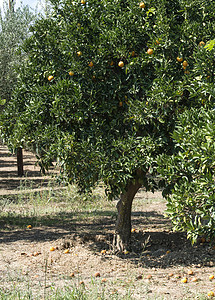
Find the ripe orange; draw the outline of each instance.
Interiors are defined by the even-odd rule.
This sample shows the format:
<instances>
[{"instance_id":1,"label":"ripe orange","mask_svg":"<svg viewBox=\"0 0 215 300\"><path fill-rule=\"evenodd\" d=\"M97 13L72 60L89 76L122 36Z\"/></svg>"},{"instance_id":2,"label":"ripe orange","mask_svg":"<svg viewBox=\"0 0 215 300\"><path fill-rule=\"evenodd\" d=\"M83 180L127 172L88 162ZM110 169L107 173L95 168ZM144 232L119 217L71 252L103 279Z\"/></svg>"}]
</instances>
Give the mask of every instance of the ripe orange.
<instances>
[{"instance_id":1,"label":"ripe orange","mask_svg":"<svg viewBox=\"0 0 215 300\"><path fill-rule=\"evenodd\" d=\"M149 48L147 51L148 54L151 55L153 54L153 49Z\"/></svg>"},{"instance_id":2,"label":"ripe orange","mask_svg":"<svg viewBox=\"0 0 215 300\"><path fill-rule=\"evenodd\" d=\"M172 277L174 274L173 273L169 273L168 276L168 277Z\"/></svg>"},{"instance_id":3,"label":"ripe orange","mask_svg":"<svg viewBox=\"0 0 215 300\"><path fill-rule=\"evenodd\" d=\"M213 291L209 291L208 293L208 297L214 297L215 295Z\"/></svg>"},{"instance_id":4,"label":"ripe orange","mask_svg":"<svg viewBox=\"0 0 215 300\"><path fill-rule=\"evenodd\" d=\"M69 249L65 249L64 252L65 254L69 253Z\"/></svg>"},{"instance_id":5,"label":"ripe orange","mask_svg":"<svg viewBox=\"0 0 215 300\"><path fill-rule=\"evenodd\" d=\"M100 273L98 272L96 272L95 275L95 277L100 277Z\"/></svg>"},{"instance_id":6,"label":"ripe orange","mask_svg":"<svg viewBox=\"0 0 215 300\"><path fill-rule=\"evenodd\" d=\"M92 61L89 63L89 67L93 67L93 65L94 65Z\"/></svg>"},{"instance_id":7,"label":"ripe orange","mask_svg":"<svg viewBox=\"0 0 215 300\"><path fill-rule=\"evenodd\" d=\"M145 4L146 3L142 2L138 5L142 8L145 8Z\"/></svg>"},{"instance_id":8,"label":"ripe orange","mask_svg":"<svg viewBox=\"0 0 215 300\"><path fill-rule=\"evenodd\" d=\"M204 46L205 45L204 41L201 41L199 44L199 46Z\"/></svg>"},{"instance_id":9,"label":"ripe orange","mask_svg":"<svg viewBox=\"0 0 215 300\"><path fill-rule=\"evenodd\" d=\"M54 78L51 74L49 77L48 75L48 80L50 81Z\"/></svg>"},{"instance_id":10,"label":"ripe orange","mask_svg":"<svg viewBox=\"0 0 215 300\"><path fill-rule=\"evenodd\" d=\"M81 4L85 5L86 3L86 1L85 0L81 0Z\"/></svg>"},{"instance_id":11,"label":"ripe orange","mask_svg":"<svg viewBox=\"0 0 215 300\"><path fill-rule=\"evenodd\" d=\"M181 57L177 57L177 61L180 62L184 61L183 60L183 58Z\"/></svg>"},{"instance_id":12,"label":"ripe orange","mask_svg":"<svg viewBox=\"0 0 215 300\"><path fill-rule=\"evenodd\" d=\"M182 283L187 283L187 277L183 277L181 280Z\"/></svg>"},{"instance_id":13,"label":"ripe orange","mask_svg":"<svg viewBox=\"0 0 215 300\"><path fill-rule=\"evenodd\" d=\"M203 236L201 239L201 243L205 243L206 241L206 240Z\"/></svg>"},{"instance_id":14,"label":"ripe orange","mask_svg":"<svg viewBox=\"0 0 215 300\"><path fill-rule=\"evenodd\" d=\"M50 251L55 251L56 248L52 246L51 248L50 246Z\"/></svg>"},{"instance_id":15,"label":"ripe orange","mask_svg":"<svg viewBox=\"0 0 215 300\"><path fill-rule=\"evenodd\" d=\"M137 229L133 228L132 227L131 232L136 232L136 230Z\"/></svg>"},{"instance_id":16,"label":"ripe orange","mask_svg":"<svg viewBox=\"0 0 215 300\"><path fill-rule=\"evenodd\" d=\"M77 53L78 56L81 56L82 54L81 50L80 52L79 50Z\"/></svg>"},{"instance_id":17,"label":"ripe orange","mask_svg":"<svg viewBox=\"0 0 215 300\"><path fill-rule=\"evenodd\" d=\"M183 61L182 65L184 66L182 67L187 67L188 66L188 62L186 61L187 60Z\"/></svg>"},{"instance_id":18,"label":"ripe orange","mask_svg":"<svg viewBox=\"0 0 215 300\"><path fill-rule=\"evenodd\" d=\"M74 72L70 71L69 74L71 76L75 75L74 74Z\"/></svg>"},{"instance_id":19,"label":"ripe orange","mask_svg":"<svg viewBox=\"0 0 215 300\"><path fill-rule=\"evenodd\" d=\"M214 275L210 275L209 278L209 280L213 280L214 279Z\"/></svg>"},{"instance_id":20,"label":"ripe orange","mask_svg":"<svg viewBox=\"0 0 215 300\"><path fill-rule=\"evenodd\" d=\"M168 250L167 249L166 254L168 254L172 251Z\"/></svg>"},{"instance_id":21,"label":"ripe orange","mask_svg":"<svg viewBox=\"0 0 215 300\"><path fill-rule=\"evenodd\" d=\"M101 254L106 254L106 250L101 250Z\"/></svg>"},{"instance_id":22,"label":"ripe orange","mask_svg":"<svg viewBox=\"0 0 215 300\"><path fill-rule=\"evenodd\" d=\"M198 278L196 277L194 277L190 280L193 282L197 282L198 280Z\"/></svg>"},{"instance_id":23,"label":"ripe orange","mask_svg":"<svg viewBox=\"0 0 215 300\"><path fill-rule=\"evenodd\" d=\"M32 228L32 225L28 225L27 228L30 229Z\"/></svg>"},{"instance_id":24,"label":"ripe orange","mask_svg":"<svg viewBox=\"0 0 215 300\"><path fill-rule=\"evenodd\" d=\"M122 68L123 66L124 68L124 62L122 61L121 60L118 64L118 66Z\"/></svg>"},{"instance_id":25,"label":"ripe orange","mask_svg":"<svg viewBox=\"0 0 215 300\"><path fill-rule=\"evenodd\" d=\"M69 277L70 275L70 277L74 277L75 275L73 271L72 273L70 273Z\"/></svg>"}]
</instances>

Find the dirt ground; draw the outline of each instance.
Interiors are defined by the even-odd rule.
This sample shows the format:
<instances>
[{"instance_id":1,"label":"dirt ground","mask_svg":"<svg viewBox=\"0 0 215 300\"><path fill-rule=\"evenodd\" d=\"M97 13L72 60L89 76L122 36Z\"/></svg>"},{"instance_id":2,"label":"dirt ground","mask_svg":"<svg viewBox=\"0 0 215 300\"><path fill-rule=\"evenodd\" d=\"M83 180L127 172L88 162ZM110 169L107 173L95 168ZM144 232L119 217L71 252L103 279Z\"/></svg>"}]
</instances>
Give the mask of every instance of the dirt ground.
<instances>
[{"instance_id":1,"label":"dirt ground","mask_svg":"<svg viewBox=\"0 0 215 300\"><path fill-rule=\"evenodd\" d=\"M160 192L153 194L140 190L134 201L144 202L143 208L137 207L132 214L132 223L135 230L132 234L132 251L126 254L114 254L112 250L112 242L115 220L110 214L98 214L98 218L91 221L76 221L72 215L65 216L56 220L49 226L38 226L33 228L4 230L0 228L0 289L14 288L14 284L25 287L27 282L35 292L35 296L44 286L44 294L58 287L62 287L72 282L78 285L84 283L85 288L89 288L93 284L105 287L106 293L110 294L110 299L126 299L126 293L130 292L134 299L206 299L208 291L215 291L215 279L209 279L210 274L215 274L215 251L213 246L206 242L201 242L192 247L184 233L176 233L171 230L171 224L164 216L165 203ZM0 200L3 195L8 195L19 192L20 180L34 180L34 185L30 187L37 189L39 184L43 183L45 188L50 177L42 177L37 166L35 168L35 157L29 152L24 152L25 175L24 179L16 177L16 159L8 153L6 147L0 145ZM187 283L180 282L183 277L187 277ZM51 245L55 250L50 252ZM100 276L94 277L98 271ZM68 253L63 252L68 248Z\"/></svg>"}]
</instances>

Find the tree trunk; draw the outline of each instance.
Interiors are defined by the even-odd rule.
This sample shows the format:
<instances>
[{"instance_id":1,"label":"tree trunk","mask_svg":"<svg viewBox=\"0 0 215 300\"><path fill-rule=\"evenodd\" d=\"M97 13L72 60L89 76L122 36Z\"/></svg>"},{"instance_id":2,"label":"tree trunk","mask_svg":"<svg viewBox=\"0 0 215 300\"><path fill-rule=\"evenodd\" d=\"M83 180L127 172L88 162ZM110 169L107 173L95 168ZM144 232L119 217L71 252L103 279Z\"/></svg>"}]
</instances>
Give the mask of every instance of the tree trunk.
<instances>
[{"instance_id":1,"label":"tree trunk","mask_svg":"<svg viewBox=\"0 0 215 300\"><path fill-rule=\"evenodd\" d=\"M21 147L17 148L17 164L18 172L18 176L22 176L24 175L23 164L23 152Z\"/></svg>"},{"instance_id":2,"label":"tree trunk","mask_svg":"<svg viewBox=\"0 0 215 300\"><path fill-rule=\"evenodd\" d=\"M132 204L134 197L141 185L137 180L135 183L132 183L128 184L126 192L122 193L119 201L117 204L118 215L116 224L115 233L113 244L114 250L122 252L129 249L129 245L131 234L131 214Z\"/></svg>"}]
</instances>

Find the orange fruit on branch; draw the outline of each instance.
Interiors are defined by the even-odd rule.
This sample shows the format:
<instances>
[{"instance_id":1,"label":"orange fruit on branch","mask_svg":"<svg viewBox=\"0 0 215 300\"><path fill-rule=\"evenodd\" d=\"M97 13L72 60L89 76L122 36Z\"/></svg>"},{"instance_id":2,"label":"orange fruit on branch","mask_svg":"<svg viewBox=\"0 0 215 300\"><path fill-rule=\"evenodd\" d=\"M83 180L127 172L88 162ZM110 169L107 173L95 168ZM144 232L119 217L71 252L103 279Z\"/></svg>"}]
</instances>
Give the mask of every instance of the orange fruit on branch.
<instances>
[{"instance_id":1,"label":"orange fruit on branch","mask_svg":"<svg viewBox=\"0 0 215 300\"><path fill-rule=\"evenodd\" d=\"M123 66L124 68L124 62L122 61L121 60L118 64L118 66L122 68Z\"/></svg>"},{"instance_id":2,"label":"orange fruit on branch","mask_svg":"<svg viewBox=\"0 0 215 300\"><path fill-rule=\"evenodd\" d=\"M184 65L182 66L186 68L188 65L188 63L185 59L185 61L183 61L182 65Z\"/></svg>"},{"instance_id":3,"label":"orange fruit on branch","mask_svg":"<svg viewBox=\"0 0 215 300\"><path fill-rule=\"evenodd\" d=\"M204 41L201 41L199 44L199 46L204 46L205 45Z\"/></svg>"},{"instance_id":4,"label":"orange fruit on branch","mask_svg":"<svg viewBox=\"0 0 215 300\"><path fill-rule=\"evenodd\" d=\"M145 4L146 3L142 2L139 4L140 8L145 8Z\"/></svg>"},{"instance_id":5,"label":"orange fruit on branch","mask_svg":"<svg viewBox=\"0 0 215 300\"><path fill-rule=\"evenodd\" d=\"M184 61L183 60L183 58L181 57L177 57L177 61L180 62Z\"/></svg>"},{"instance_id":6,"label":"orange fruit on branch","mask_svg":"<svg viewBox=\"0 0 215 300\"><path fill-rule=\"evenodd\" d=\"M53 80L54 77L51 75L49 76L48 77L49 82L50 81Z\"/></svg>"},{"instance_id":7,"label":"orange fruit on branch","mask_svg":"<svg viewBox=\"0 0 215 300\"><path fill-rule=\"evenodd\" d=\"M148 55L152 55L154 51L152 50L154 49L149 48L147 51Z\"/></svg>"}]
</instances>

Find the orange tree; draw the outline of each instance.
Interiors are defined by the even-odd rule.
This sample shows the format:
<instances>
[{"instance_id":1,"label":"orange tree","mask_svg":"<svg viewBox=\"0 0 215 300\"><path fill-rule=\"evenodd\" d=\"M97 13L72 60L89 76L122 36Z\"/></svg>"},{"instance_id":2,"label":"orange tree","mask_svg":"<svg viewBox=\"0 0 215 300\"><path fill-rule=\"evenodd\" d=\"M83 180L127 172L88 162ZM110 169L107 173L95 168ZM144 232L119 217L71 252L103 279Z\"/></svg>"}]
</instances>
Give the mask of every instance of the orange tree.
<instances>
[{"instance_id":1,"label":"orange tree","mask_svg":"<svg viewBox=\"0 0 215 300\"><path fill-rule=\"evenodd\" d=\"M202 104L202 108L193 107L189 110L185 109L178 119L172 136L174 140L177 151L171 156L162 155L159 160L160 172L166 180L166 186L164 192L167 199L167 208L166 212L172 221L174 229L186 231L188 237L194 243L199 236L203 236L212 241L215 236L215 209L214 205L215 199L215 91L214 87L215 65L215 50L212 46L210 51L205 50L209 47L205 46L196 50L193 56L193 62L192 75L187 86L190 93L190 98Z\"/></svg>"},{"instance_id":2,"label":"orange tree","mask_svg":"<svg viewBox=\"0 0 215 300\"><path fill-rule=\"evenodd\" d=\"M71 182L76 182L81 191L89 190L98 182L103 181L106 186L106 191L110 198L121 196L117 206L118 214L114 244L120 251L128 247L131 231L131 210L133 198L140 187L153 191L159 184L153 180L157 172L157 160L161 153L172 155L175 150L175 146L172 135L178 115L184 110L202 106L198 98L190 97L189 82L194 62L193 54L214 34L214 16L215 2L200 0L191 1L179 0L148 0L144 2L129 0L91 0L87 1L51 0L52 8L50 15L39 20L32 28L32 36L27 40L23 49L28 55L28 60L20 69L19 82L10 105L4 115L4 132L9 144L15 147L23 145L36 151L43 170L47 169L53 160L58 161L62 171L62 177Z\"/></svg>"}]
</instances>

